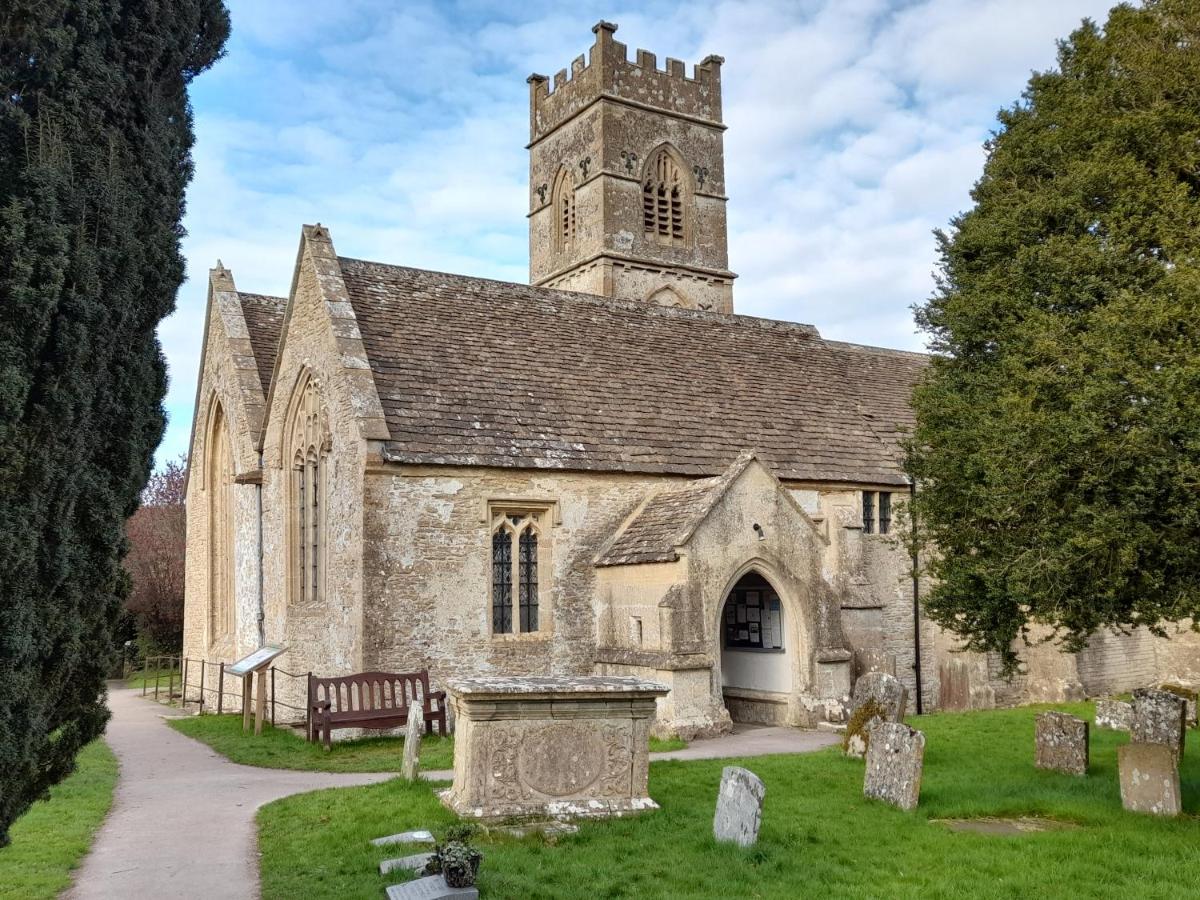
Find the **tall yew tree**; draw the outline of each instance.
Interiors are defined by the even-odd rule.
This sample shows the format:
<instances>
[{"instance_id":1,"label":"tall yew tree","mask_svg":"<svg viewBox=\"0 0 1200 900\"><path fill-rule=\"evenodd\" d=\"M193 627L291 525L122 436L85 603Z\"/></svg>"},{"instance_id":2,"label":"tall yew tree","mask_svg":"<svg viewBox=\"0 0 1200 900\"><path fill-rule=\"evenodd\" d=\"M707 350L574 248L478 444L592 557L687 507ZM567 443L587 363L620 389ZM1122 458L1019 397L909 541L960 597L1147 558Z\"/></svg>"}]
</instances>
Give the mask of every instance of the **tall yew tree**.
<instances>
[{"instance_id":1,"label":"tall yew tree","mask_svg":"<svg viewBox=\"0 0 1200 900\"><path fill-rule=\"evenodd\" d=\"M185 187L191 175L192 122L186 93L189 81L219 58L230 26L222 0L5 0L0 5L0 845L14 819L71 770L76 751L105 728L103 680L114 657L111 634L126 587L119 563L124 522L134 510L164 425L165 366L154 329L171 310L185 271L179 247Z\"/></svg>"},{"instance_id":2,"label":"tall yew tree","mask_svg":"<svg viewBox=\"0 0 1200 900\"><path fill-rule=\"evenodd\" d=\"M970 211L953 220L951 233L940 235L940 286L916 314L936 353L926 380L917 390L911 466L920 488L917 510L924 535L937 547L930 566L936 579L925 605L932 619L963 636L971 650L998 651L1011 667L1014 650L1036 625L1046 625L1066 649L1077 650L1098 627L1141 625L1165 634L1177 620L1200 617L1200 5L1193 0L1149 0L1142 7L1116 6L1102 30L1088 21L1059 45L1058 70L1033 75L1020 103L1002 113Z\"/></svg>"}]
</instances>

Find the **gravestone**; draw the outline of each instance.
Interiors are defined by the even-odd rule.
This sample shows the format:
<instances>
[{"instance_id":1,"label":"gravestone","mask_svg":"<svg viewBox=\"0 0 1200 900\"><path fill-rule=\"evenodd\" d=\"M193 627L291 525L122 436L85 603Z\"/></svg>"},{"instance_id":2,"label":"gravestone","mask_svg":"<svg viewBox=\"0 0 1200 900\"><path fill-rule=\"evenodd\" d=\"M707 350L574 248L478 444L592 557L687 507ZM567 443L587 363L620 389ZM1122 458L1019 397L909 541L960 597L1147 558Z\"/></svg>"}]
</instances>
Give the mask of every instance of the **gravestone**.
<instances>
[{"instance_id":1,"label":"gravestone","mask_svg":"<svg viewBox=\"0 0 1200 900\"><path fill-rule=\"evenodd\" d=\"M386 874L398 870L421 871L435 854L428 852L380 861L380 874Z\"/></svg>"},{"instance_id":2,"label":"gravestone","mask_svg":"<svg viewBox=\"0 0 1200 900\"><path fill-rule=\"evenodd\" d=\"M756 844L761 819L761 814L765 788L762 782L755 774L744 768L728 766L723 769L713 824L713 831L716 841L733 842L744 847Z\"/></svg>"},{"instance_id":3,"label":"gravestone","mask_svg":"<svg viewBox=\"0 0 1200 900\"><path fill-rule=\"evenodd\" d=\"M907 696L907 689L896 677L883 672L870 672L860 677L855 684L853 694L852 711L856 710L869 700L874 700L886 713L888 722L900 722L903 718L906 710Z\"/></svg>"},{"instance_id":4,"label":"gravestone","mask_svg":"<svg viewBox=\"0 0 1200 900\"><path fill-rule=\"evenodd\" d=\"M1118 747L1119 777L1122 802L1126 810L1165 816L1177 816L1181 811L1180 781L1177 762L1171 747L1160 743L1130 743Z\"/></svg>"},{"instance_id":5,"label":"gravestone","mask_svg":"<svg viewBox=\"0 0 1200 900\"><path fill-rule=\"evenodd\" d=\"M1089 743L1088 722L1073 716L1059 712L1046 712L1036 716L1035 733L1035 764L1037 768L1057 771L1073 775L1087 775L1089 759Z\"/></svg>"},{"instance_id":6,"label":"gravestone","mask_svg":"<svg viewBox=\"0 0 1200 900\"><path fill-rule=\"evenodd\" d=\"M1132 719L1132 705L1125 701L1105 699L1095 701L1095 723L1097 728L1121 731L1129 731Z\"/></svg>"},{"instance_id":7,"label":"gravestone","mask_svg":"<svg viewBox=\"0 0 1200 900\"><path fill-rule=\"evenodd\" d=\"M401 772L401 778L412 782L418 778L419 762L423 717L410 711L408 717L405 737L403 747L403 758Z\"/></svg>"},{"instance_id":8,"label":"gravestone","mask_svg":"<svg viewBox=\"0 0 1200 900\"><path fill-rule=\"evenodd\" d=\"M1153 689L1136 689L1133 695L1133 711L1130 728L1131 742L1160 744L1171 747L1177 762L1181 757L1184 751L1186 704L1183 698L1172 693Z\"/></svg>"},{"instance_id":9,"label":"gravestone","mask_svg":"<svg viewBox=\"0 0 1200 900\"><path fill-rule=\"evenodd\" d=\"M422 843L431 844L435 843L435 838L429 830L412 830L374 839L370 843L376 846L386 846L405 843Z\"/></svg>"},{"instance_id":10,"label":"gravestone","mask_svg":"<svg viewBox=\"0 0 1200 900\"><path fill-rule=\"evenodd\" d=\"M387 900L467 900L467 898L479 898L478 889L474 886L463 888L452 888L447 885L443 876L438 874L391 886L386 889Z\"/></svg>"},{"instance_id":11,"label":"gravestone","mask_svg":"<svg viewBox=\"0 0 1200 900\"><path fill-rule=\"evenodd\" d=\"M914 809L918 804L923 767L925 737L923 733L899 722L881 722L876 720L870 730L863 790L865 796L886 802L906 810Z\"/></svg>"}]
</instances>

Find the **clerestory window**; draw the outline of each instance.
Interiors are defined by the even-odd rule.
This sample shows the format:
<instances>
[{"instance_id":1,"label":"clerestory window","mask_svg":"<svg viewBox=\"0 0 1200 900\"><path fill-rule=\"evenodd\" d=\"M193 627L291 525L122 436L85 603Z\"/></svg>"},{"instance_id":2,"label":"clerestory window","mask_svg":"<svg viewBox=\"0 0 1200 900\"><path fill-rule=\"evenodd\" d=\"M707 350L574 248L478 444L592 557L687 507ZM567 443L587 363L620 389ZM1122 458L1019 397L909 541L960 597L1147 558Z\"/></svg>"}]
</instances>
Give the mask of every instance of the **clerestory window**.
<instances>
[{"instance_id":1,"label":"clerestory window","mask_svg":"<svg viewBox=\"0 0 1200 900\"><path fill-rule=\"evenodd\" d=\"M491 528L491 586L492 630L494 634L532 633L541 630L540 602L543 537L542 511L524 511L494 510Z\"/></svg>"},{"instance_id":2,"label":"clerestory window","mask_svg":"<svg viewBox=\"0 0 1200 900\"><path fill-rule=\"evenodd\" d=\"M643 214L644 230L647 238L661 244L682 245L686 243L686 210L688 183L682 162L670 148L662 147L649 159L643 180Z\"/></svg>"}]
</instances>

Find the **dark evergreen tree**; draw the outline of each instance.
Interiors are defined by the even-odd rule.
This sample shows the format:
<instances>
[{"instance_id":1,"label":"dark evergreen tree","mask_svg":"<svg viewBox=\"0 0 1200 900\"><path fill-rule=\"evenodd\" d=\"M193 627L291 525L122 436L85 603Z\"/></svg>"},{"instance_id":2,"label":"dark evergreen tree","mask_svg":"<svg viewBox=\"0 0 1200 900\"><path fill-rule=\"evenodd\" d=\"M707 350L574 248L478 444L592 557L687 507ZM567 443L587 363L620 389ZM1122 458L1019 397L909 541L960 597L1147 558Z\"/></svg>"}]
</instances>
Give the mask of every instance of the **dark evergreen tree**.
<instances>
[{"instance_id":1,"label":"dark evergreen tree","mask_svg":"<svg viewBox=\"0 0 1200 900\"><path fill-rule=\"evenodd\" d=\"M78 748L101 733L107 717L102 684L113 658L112 633L126 586L120 565L124 522L134 510L164 426L165 367L154 329L171 310L185 271L179 245L193 134L186 86L221 55L230 25L222 0L6 0L0 6L0 844L7 842L8 825L70 770Z\"/></svg>"},{"instance_id":2,"label":"dark evergreen tree","mask_svg":"<svg viewBox=\"0 0 1200 900\"><path fill-rule=\"evenodd\" d=\"M941 265L938 290L916 313L936 353L926 382L918 388L911 468L920 486L917 508L922 536L935 546L930 567L936 580L925 606L932 619L966 638L970 649L999 652L1010 667L1033 625L1047 625L1064 648L1077 650L1102 626L1145 626L1164 634L1174 621L1200 617L1200 5L1193 0L1148 0L1142 7L1116 6L1102 29L1087 21L1059 46L1057 70L1033 75L1020 103L1002 113L970 211L955 219L950 234L940 234Z\"/></svg>"}]
</instances>

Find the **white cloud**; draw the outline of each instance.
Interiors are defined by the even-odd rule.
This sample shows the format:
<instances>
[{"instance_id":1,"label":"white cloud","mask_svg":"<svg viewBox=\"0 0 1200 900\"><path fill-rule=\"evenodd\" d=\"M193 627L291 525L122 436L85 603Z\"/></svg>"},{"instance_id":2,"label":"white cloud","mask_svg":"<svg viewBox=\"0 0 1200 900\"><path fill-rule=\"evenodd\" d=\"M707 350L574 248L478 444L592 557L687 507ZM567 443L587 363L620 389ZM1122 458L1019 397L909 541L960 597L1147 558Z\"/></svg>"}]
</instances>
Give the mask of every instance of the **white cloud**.
<instances>
[{"instance_id":1,"label":"white cloud","mask_svg":"<svg viewBox=\"0 0 1200 900\"><path fill-rule=\"evenodd\" d=\"M920 347L908 307L928 296L935 259L931 231L967 205L996 109L1016 101L1032 70L1053 66L1056 42L1088 15L1103 22L1109 4L1104 0L628 0L565 6L545 0L510 3L369 0L231 0L234 30L228 57L198 81L193 93L197 115L196 178L188 194L188 276L176 312L159 330L171 366L170 429L159 458L185 451L194 394L208 269L220 256L244 290L280 294L288 289L301 224L320 220L331 228L339 253L520 281L526 278L527 74L562 69L592 44L591 26L601 17L621 23L618 40L691 63L713 52L727 57L723 72L731 267L739 273L734 300L740 312L810 322L830 337L908 348Z\"/></svg>"}]
</instances>

